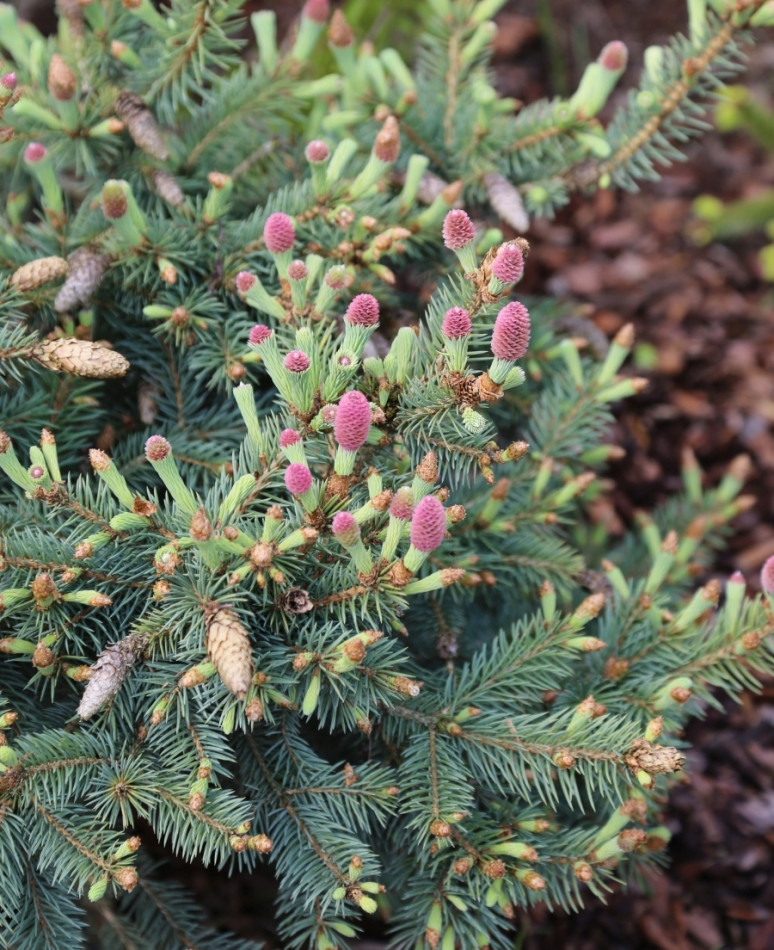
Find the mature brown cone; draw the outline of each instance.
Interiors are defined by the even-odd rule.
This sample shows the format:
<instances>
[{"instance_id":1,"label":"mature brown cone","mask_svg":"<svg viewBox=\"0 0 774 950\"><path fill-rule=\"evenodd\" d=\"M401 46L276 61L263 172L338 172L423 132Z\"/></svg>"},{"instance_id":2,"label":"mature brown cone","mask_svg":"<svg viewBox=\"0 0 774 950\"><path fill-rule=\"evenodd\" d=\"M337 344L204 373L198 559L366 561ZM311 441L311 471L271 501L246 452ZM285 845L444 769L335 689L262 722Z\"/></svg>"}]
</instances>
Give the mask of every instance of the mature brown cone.
<instances>
[{"instance_id":1,"label":"mature brown cone","mask_svg":"<svg viewBox=\"0 0 774 950\"><path fill-rule=\"evenodd\" d=\"M131 634L106 648L91 668L92 674L85 689L78 708L78 714L82 720L89 718L106 704L115 695L128 674L135 660L140 656L146 641L140 636Z\"/></svg>"},{"instance_id":2,"label":"mature brown cone","mask_svg":"<svg viewBox=\"0 0 774 950\"><path fill-rule=\"evenodd\" d=\"M122 91L115 101L115 111L119 118L124 122L129 133L136 145L151 157L164 161L170 157L170 153L162 137L155 118L143 99L134 93L127 91Z\"/></svg>"},{"instance_id":3,"label":"mature brown cone","mask_svg":"<svg viewBox=\"0 0 774 950\"><path fill-rule=\"evenodd\" d=\"M503 222L519 233L525 232L529 227L529 219L523 204L519 191L504 177L495 173L488 173L483 177L489 199L492 206Z\"/></svg>"},{"instance_id":4,"label":"mature brown cone","mask_svg":"<svg viewBox=\"0 0 774 950\"><path fill-rule=\"evenodd\" d=\"M224 685L239 698L244 698L252 680L253 672L252 654L249 634L235 613L225 608L214 610L207 619L206 647L209 658L215 666Z\"/></svg>"},{"instance_id":5,"label":"mature brown cone","mask_svg":"<svg viewBox=\"0 0 774 950\"><path fill-rule=\"evenodd\" d=\"M69 273L54 301L54 308L60 313L69 311L87 302L92 294L97 290L108 267L110 262L109 256L97 252L87 246L76 249L68 258Z\"/></svg>"},{"instance_id":6,"label":"mature brown cone","mask_svg":"<svg viewBox=\"0 0 774 950\"><path fill-rule=\"evenodd\" d=\"M93 378L104 378L124 376L130 367L129 361L119 353L95 342L80 340L69 337L43 341L34 347L30 355L44 366L53 370L69 372L77 376Z\"/></svg>"},{"instance_id":7,"label":"mature brown cone","mask_svg":"<svg viewBox=\"0 0 774 950\"><path fill-rule=\"evenodd\" d=\"M68 262L59 256L50 256L31 261L19 267L10 277L10 283L23 293L37 288L49 282L68 274Z\"/></svg>"},{"instance_id":8,"label":"mature brown cone","mask_svg":"<svg viewBox=\"0 0 774 950\"><path fill-rule=\"evenodd\" d=\"M169 204L175 207L181 206L185 200L185 196L179 183L175 177L169 172L163 169L153 169L151 176L156 191L161 198Z\"/></svg>"}]
</instances>

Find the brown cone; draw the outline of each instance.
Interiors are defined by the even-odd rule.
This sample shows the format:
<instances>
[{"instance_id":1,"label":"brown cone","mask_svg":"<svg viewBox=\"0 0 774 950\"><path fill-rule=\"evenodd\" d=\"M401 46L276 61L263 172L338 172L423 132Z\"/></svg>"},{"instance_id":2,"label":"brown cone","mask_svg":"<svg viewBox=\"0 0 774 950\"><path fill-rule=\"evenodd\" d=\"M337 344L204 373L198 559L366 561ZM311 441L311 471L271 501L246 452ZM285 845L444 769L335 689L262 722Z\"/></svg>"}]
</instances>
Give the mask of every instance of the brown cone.
<instances>
[{"instance_id":1,"label":"brown cone","mask_svg":"<svg viewBox=\"0 0 774 950\"><path fill-rule=\"evenodd\" d=\"M106 255L98 253L89 247L85 246L79 248L68 257L69 273L54 302L54 308L60 313L69 311L87 302L90 297L98 288L110 262L110 258Z\"/></svg>"},{"instance_id":2,"label":"brown cone","mask_svg":"<svg viewBox=\"0 0 774 950\"><path fill-rule=\"evenodd\" d=\"M227 609L221 608L210 615L207 621L206 646L207 652L225 686L240 699L244 697L250 686L253 673L252 654L248 631L241 623L236 614Z\"/></svg>"},{"instance_id":3,"label":"brown cone","mask_svg":"<svg viewBox=\"0 0 774 950\"><path fill-rule=\"evenodd\" d=\"M136 145L151 157L164 161L170 157L170 153L164 142L155 118L142 98L130 91L122 91L115 101L115 111L119 118L124 122L129 133Z\"/></svg>"},{"instance_id":4,"label":"brown cone","mask_svg":"<svg viewBox=\"0 0 774 950\"><path fill-rule=\"evenodd\" d=\"M10 281L19 291L24 293L37 288L49 282L64 276L68 274L68 264L66 260L57 256L50 256L31 261L19 267L11 276Z\"/></svg>"},{"instance_id":5,"label":"brown cone","mask_svg":"<svg viewBox=\"0 0 774 950\"><path fill-rule=\"evenodd\" d=\"M69 372L77 376L93 378L111 378L125 375L130 364L121 354L97 343L68 337L43 341L33 349L31 356L44 366L52 370Z\"/></svg>"},{"instance_id":6,"label":"brown cone","mask_svg":"<svg viewBox=\"0 0 774 950\"><path fill-rule=\"evenodd\" d=\"M84 691L77 713L81 719L88 719L108 702L115 695L128 674L133 664L142 652L145 642L141 636L131 635L107 647L101 654L91 668L92 674Z\"/></svg>"}]
</instances>

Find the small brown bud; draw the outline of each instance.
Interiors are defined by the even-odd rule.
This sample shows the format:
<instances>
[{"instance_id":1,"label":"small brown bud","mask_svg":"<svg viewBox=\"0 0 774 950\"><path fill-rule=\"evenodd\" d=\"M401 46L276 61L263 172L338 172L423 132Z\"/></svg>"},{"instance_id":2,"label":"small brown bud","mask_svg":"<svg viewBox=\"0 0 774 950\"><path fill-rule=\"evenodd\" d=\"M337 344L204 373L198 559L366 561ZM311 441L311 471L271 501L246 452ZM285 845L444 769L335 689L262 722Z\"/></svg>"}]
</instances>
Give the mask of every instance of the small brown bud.
<instances>
[{"instance_id":1,"label":"small brown bud","mask_svg":"<svg viewBox=\"0 0 774 950\"><path fill-rule=\"evenodd\" d=\"M194 514L191 521L189 532L192 539L199 542L204 542L210 539L212 535L212 525L208 518L204 508L199 508Z\"/></svg>"},{"instance_id":2,"label":"small brown bud","mask_svg":"<svg viewBox=\"0 0 774 950\"><path fill-rule=\"evenodd\" d=\"M576 619L585 621L593 619L599 614L605 605L606 599L604 593L596 593L590 595L582 601L573 614Z\"/></svg>"},{"instance_id":3,"label":"small brown bud","mask_svg":"<svg viewBox=\"0 0 774 950\"><path fill-rule=\"evenodd\" d=\"M508 478L501 478L496 483L489 496L494 500L499 501L504 501L507 497L511 482Z\"/></svg>"},{"instance_id":4,"label":"small brown bud","mask_svg":"<svg viewBox=\"0 0 774 950\"><path fill-rule=\"evenodd\" d=\"M430 832L434 837L441 838L445 838L451 836L451 826L446 822L440 819L434 819L430 825Z\"/></svg>"},{"instance_id":5,"label":"small brown bud","mask_svg":"<svg viewBox=\"0 0 774 950\"><path fill-rule=\"evenodd\" d=\"M721 592L721 585L717 579L711 579L702 589L702 595L703 599L708 601L714 605L718 604Z\"/></svg>"},{"instance_id":6,"label":"small brown bud","mask_svg":"<svg viewBox=\"0 0 774 950\"><path fill-rule=\"evenodd\" d=\"M590 865L584 862L580 862L574 866L574 872L577 879L584 883L589 883L593 878L593 871Z\"/></svg>"},{"instance_id":7,"label":"small brown bud","mask_svg":"<svg viewBox=\"0 0 774 950\"><path fill-rule=\"evenodd\" d=\"M166 581L162 580L157 580L153 586L153 598L155 601L159 601L165 598L169 593L171 589L171 585Z\"/></svg>"},{"instance_id":8,"label":"small brown bud","mask_svg":"<svg viewBox=\"0 0 774 950\"><path fill-rule=\"evenodd\" d=\"M448 587L460 580L464 577L466 572L462 569L456 568L445 568L441 570L441 579L443 587Z\"/></svg>"},{"instance_id":9,"label":"small brown bud","mask_svg":"<svg viewBox=\"0 0 774 950\"><path fill-rule=\"evenodd\" d=\"M355 37L353 32L344 14L340 9L336 9L331 19L327 34L329 43L333 46L339 48L345 48L353 45Z\"/></svg>"},{"instance_id":10,"label":"small brown bud","mask_svg":"<svg viewBox=\"0 0 774 950\"><path fill-rule=\"evenodd\" d=\"M265 711L263 702L258 698L256 697L247 704L245 708L245 716L248 721L253 722L259 721L263 718Z\"/></svg>"},{"instance_id":11,"label":"small brown bud","mask_svg":"<svg viewBox=\"0 0 774 950\"><path fill-rule=\"evenodd\" d=\"M264 568L269 566L272 561L274 553L274 549L273 545L260 541L254 545L250 551L250 560L252 564L259 568Z\"/></svg>"},{"instance_id":12,"label":"small brown bud","mask_svg":"<svg viewBox=\"0 0 774 950\"><path fill-rule=\"evenodd\" d=\"M247 839L246 844L247 848L258 853L265 854L270 853L274 845L268 836L261 834L250 837Z\"/></svg>"},{"instance_id":13,"label":"small brown bud","mask_svg":"<svg viewBox=\"0 0 774 950\"><path fill-rule=\"evenodd\" d=\"M612 656L606 660L603 674L606 679L615 680L622 678L628 672L630 665L630 661L624 658Z\"/></svg>"},{"instance_id":14,"label":"small brown bud","mask_svg":"<svg viewBox=\"0 0 774 950\"><path fill-rule=\"evenodd\" d=\"M137 871L132 867L123 867L113 871L113 877L117 884L124 890L128 892L133 891L139 881L139 877Z\"/></svg>"},{"instance_id":15,"label":"small brown bud","mask_svg":"<svg viewBox=\"0 0 774 950\"><path fill-rule=\"evenodd\" d=\"M627 349L631 348L634 342L635 336L634 326L633 323L627 323L618 331L614 338L613 342L618 345Z\"/></svg>"},{"instance_id":16,"label":"small brown bud","mask_svg":"<svg viewBox=\"0 0 774 950\"><path fill-rule=\"evenodd\" d=\"M574 757L567 751L560 751L555 755L553 760L555 765L559 768L565 770L571 769L575 763Z\"/></svg>"},{"instance_id":17,"label":"small brown bud","mask_svg":"<svg viewBox=\"0 0 774 950\"><path fill-rule=\"evenodd\" d=\"M522 884L528 888L537 891L544 890L546 887L546 882L544 878L536 872L530 871L520 879Z\"/></svg>"},{"instance_id":18,"label":"small brown bud","mask_svg":"<svg viewBox=\"0 0 774 950\"><path fill-rule=\"evenodd\" d=\"M482 862L480 869L483 875L492 879L500 879L504 877L506 873L506 867L504 863L501 859L497 858Z\"/></svg>"},{"instance_id":19,"label":"small brown bud","mask_svg":"<svg viewBox=\"0 0 774 950\"><path fill-rule=\"evenodd\" d=\"M437 454L431 450L424 457L416 469L416 474L419 479L429 484L433 484L437 481L438 475L438 461Z\"/></svg>"},{"instance_id":20,"label":"small brown bud","mask_svg":"<svg viewBox=\"0 0 774 950\"><path fill-rule=\"evenodd\" d=\"M627 765L634 774L640 771L644 771L651 775L666 774L681 770L685 764L685 755L676 748L657 745L645 739L637 739L633 744L625 759Z\"/></svg>"},{"instance_id":21,"label":"small brown bud","mask_svg":"<svg viewBox=\"0 0 774 950\"><path fill-rule=\"evenodd\" d=\"M48 89L52 96L59 101L70 101L76 93L76 77L72 70L57 52L51 58L48 73Z\"/></svg>"},{"instance_id":22,"label":"small brown bud","mask_svg":"<svg viewBox=\"0 0 774 950\"><path fill-rule=\"evenodd\" d=\"M457 524L461 522L465 519L467 513L465 507L462 505L456 504L458 505L453 505L448 508L446 513L448 519L451 524Z\"/></svg>"},{"instance_id":23,"label":"small brown bud","mask_svg":"<svg viewBox=\"0 0 774 950\"><path fill-rule=\"evenodd\" d=\"M229 843L231 847L235 852L240 853L245 851L247 847L247 838L243 835L232 835L229 839Z\"/></svg>"},{"instance_id":24,"label":"small brown bud","mask_svg":"<svg viewBox=\"0 0 774 950\"><path fill-rule=\"evenodd\" d=\"M453 867L454 873L461 876L467 874L470 870L472 866L472 860L466 857L455 860Z\"/></svg>"},{"instance_id":25,"label":"small brown bud","mask_svg":"<svg viewBox=\"0 0 774 950\"><path fill-rule=\"evenodd\" d=\"M185 689L192 688L206 682L207 678L202 672L195 668L193 668L184 672L178 681L179 688Z\"/></svg>"},{"instance_id":26,"label":"small brown bud","mask_svg":"<svg viewBox=\"0 0 774 950\"><path fill-rule=\"evenodd\" d=\"M629 799L622 803L619 810L632 821L640 824L644 824L647 818L647 803L644 798L637 798L633 799Z\"/></svg>"},{"instance_id":27,"label":"small brown bud","mask_svg":"<svg viewBox=\"0 0 774 950\"><path fill-rule=\"evenodd\" d=\"M669 692L671 697L677 704L684 704L692 697L692 691L684 687L677 686Z\"/></svg>"},{"instance_id":28,"label":"small brown bud","mask_svg":"<svg viewBox=\"0 0 774 950\"><path fill-rule=\"evenodd\" d=\"M384 490L373 497L370 501L371 507L380 512L387 510L392 499L392 492L389 490Z\"/></svg>"},{"instance_id":29,"label":"small brown bud","mask_svg":"<svg viewBox=\"0 0 774 950\"><path fill-rule=\"evenodd\" d=\"M192 811L199 811L204 807L205 801L204 795L198 791L191 794L188 801L189 807Z\"/></svg>"},{"instance_id":30,"label":"small brown bud","mask_svg":"<svg viewBox=\"0 0 774 950\"><path fill-rule=\"evenodd\" d=\"M33 596L39 607L48 605L59 596L58 589L50 574L46 573L41 573L35 577L30 586Z\"/></svg>"},{"instance_id":31,"label":"small brown bud","mask_svg":"<svg viewBox=\"0 0 774 950\"><path fill-rule=\"evenodd\" d=\"M618 843L622 851L626 852L630 852L638 848L645 843L647 836L646 832L641 829L632 829L624 829L618 836Z\"/></svg>"},{"instance_id":32,"label":"small brown bud","mask_svg":"<svg viewBox=\"0 0 774 950\"><path fill-rule=\"evenodd\" d=\"M44 642L40 641L37 644L32 656L32 662L35 667L39 669L44 669L51 666L55 660L55 655L49 647Z\"/></svg>"},{"instance_id":33,"label":"small brown bud","mask_svg":"<svg viewBox=\"0 0 774 950\"><path fill-rule=\"evenodd\" d=\"M746 632L741 638L742 647L747 651L755 650L759 647L762 641L761 631L756 630Z\"/></svg>"},{"instance_id":34,"label":"small brown bud","mask_svg":"<svg viewBox=\"0 0 774 950\"><path fill-rule=\"evenodd\" d=\"M382 127L376 137L374 144L373 151L377 158L386 163L391 164L397 160L400 152L400 132L397 120L394 116L390 115L386 119Z\"/></svg>"}]
</instances>

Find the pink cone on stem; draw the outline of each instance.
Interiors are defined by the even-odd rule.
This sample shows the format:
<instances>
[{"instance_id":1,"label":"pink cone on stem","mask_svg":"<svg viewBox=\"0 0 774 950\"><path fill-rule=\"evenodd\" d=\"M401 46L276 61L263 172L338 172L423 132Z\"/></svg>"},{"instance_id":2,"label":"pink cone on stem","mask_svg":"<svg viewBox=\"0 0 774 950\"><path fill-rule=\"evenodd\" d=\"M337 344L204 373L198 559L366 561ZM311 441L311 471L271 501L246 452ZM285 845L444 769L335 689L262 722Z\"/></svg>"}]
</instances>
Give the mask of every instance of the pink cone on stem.
<instances>
[{"instance_id":1,"label":"pink cone on stem","mask_svg":"<svg viewBox=\"0 0 774 950\"><path fill-rule=\"evenodd\" d=\"M292 220L287 214L280 212L274 212L267 220L264 226L263 235L267 249L275 255L289 251L293 246L295 239L295 230Z\"/></svg>"},{"instance_id":2,"label":"pink cone on stem","mask_svg":"<svg viewBox=\"0 0 774 950\"><path fill-rule=\"evenodd\" d=\"M377 300L370 294L364 293L356 296L349 305L345 314L345 319L349 324L366 327L375 326L379 320L379 305Z\"/></svg>"},{"instance_id":3,"label":"pink cone on stem","mask_svg":"<svg viewBox=\"0 0 774 950\"><path fill-rule=\"evenodd\" d=\"M521 303L513 301L502 308L497 316L492 334L491 349L496 358L506 361L516 361L525 355L528 346L530 335L530 320L528 311Z\"/></svg>"},{"instance_id":4,"label":"pink cone on stem","mask_svg":"<svg viewBox=\"0 0 774 950\"><path fill-rule=\"evenodd\" d=\"M461 307L453 307L447 311L443 319L442 326L442 332L445 337L449 339L459 339L469 334L471 330L472 324L468 311Z\"/></svg>"},{"instance_id":5,"label":"pink cone on stem","mask_svg":"<svg viewBox=\"0 0 774 950\"><path fill-rule=\"evenodd\" d=\"M344 449L350 451L356 451L366 442L371 424L371 412L369 402L363 393L357 390L353 390L344 394L339 402L334 423L334 434L337 442Z\"/></svg>"},{"instance_id":6,"label":"pink cone on stem","mask_svg":"<svg viewBox=\"0 0 774 950\"><path fill-rule=\"evenodd\" d=\"M308 467L301 463L291 463L285 471L284 476L285 485L290 494L297 496L306 494L312 488L312 475Z\"/></svg>"},{"instance_id":7,"label":"pink cone on stem","mask_svg":"<svg viewBox=\"0 0 774 950\"><path fill-rule=\"evenodd\" d=\"M453 209L446 214L442 230L444 243L449 250L458 250L470 244L475 239L475 229L469 215L462 209Z\"/></svg>"},{"instance_id":8,"label":"pink cone on stem","mask_svg":"<svg viewBox=\"0 0 774 950\"><path fill-rule=\"evenodd\" d=\"M436 497L429 495L419 501L414 511L411 522L410 535L411 543L419 552L430 553L439 547L443 540L446 530L446 515L442 504Z\"/></svg>"}]
</instances>

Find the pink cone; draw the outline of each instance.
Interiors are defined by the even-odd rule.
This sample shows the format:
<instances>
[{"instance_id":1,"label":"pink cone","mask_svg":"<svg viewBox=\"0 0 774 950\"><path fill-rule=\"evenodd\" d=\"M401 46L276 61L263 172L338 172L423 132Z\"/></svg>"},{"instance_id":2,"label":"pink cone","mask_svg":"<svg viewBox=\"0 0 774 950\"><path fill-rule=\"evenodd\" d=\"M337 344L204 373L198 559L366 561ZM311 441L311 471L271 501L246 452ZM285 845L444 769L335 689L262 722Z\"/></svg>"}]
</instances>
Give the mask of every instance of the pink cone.
<instances>
[{"instance_id":1,"label":"pink cone","mask_svg":"<svg viewBox=\"0 0 774 950\"><path fill-rule=\"evenodd\" d=\"M340 511L334 517L332 523L332 529L335 536L339 542L346 547L350 547L357 543L360 536L360 529L352 514L346 511Z\"/></svg>"},{"instance_id":2,"label":"pink cone","mask_svg":"<svg viewBox=\"0 0 774 950\"><path fill-rule=\"evenodd\" d=\"M259 324L252 327L249 334L249 342L254 345L260 345L271 337L273 332L270 328L263 324Z\"/></svg>"},{"instance_id":3,"label":"pink cone","mask_svg":"<svg viewBox=\"0 0 774 950\"><path fill-rule=\"evenodd\" d=\"M446 214L442 230L444 243L449 250L458 250L470 244L475 239L475 229L469 216L463 209L453 209Z\"/></svg>"},{"instance_id":4,"label":"pink cone","mask_svg":"<svg viewBox=\"0 0 774 950\"><path fill-rule=\"evenodd\" d=\"M411 544L418 550L425 553L430 553L441 545L446 531L446 514L440 500L429 494L418 503L413 513L410 531Z\"/></svg>"},{"instance_id":5,"label":"pink cone","mask_svg":"<svg viewBox=\"0 0 774 950\"><path fill-rule=\"evenodd\" d=\"M774 595L774 556L770 556L765 562L761 571L761 587L766 594Z\"/></svg>"},{"instance_id":6,"label":"pink cone","mask_svg":"<svg viewBox=\"0 0 774 950\"><path fill-rule=\"evenodd\" d=\"M160 435L153 435L145 442L145 454L147 459L152 462L159 462L164 460L171 452L171 446L167 439Z\"/></svg>"},{"instance_id":7,"label":"pink cone","mask_svg":"<svg viewBox=\"0 0 774 950\"><path fill-rule=\"evenodd\" d=\"M274 254L282 253L290 250L293 246L295 239L295 230L292 220L288 215L281 212L276 212L269 216L264 226L263 235L267 249Z\"/></svg>"},{"instance_id":8,"label":"pink cone","mask_svg":"<svg viewBox=\"0 0 774 950\"><path fill-rule=\"evenodd\" d=\"M507 244L500 247L492 264L492 274L503 283L516 283L521 279L524 269L524 260L522 252L516 244Z\"/></svg>"},{"instance_id":9,"label":"pink cone","mask_svg":"<svg viewBox=\"0 0 774 950\"><path fill-rule=\"evenodd\" d=\"M506 361L514 361L523 357L528 347L530 335L530 320L528 310L520 302L511 302L501 309L496 319L492 336L491 349L496 358Z\"/></svg>"},{"instance_id":10,"label":"pink cone","mask_svg":"<svg viewBox=\"0 0 774 950\"><path fill-rule=\"evenodd\" d=\"M442 325L442 333L448 339L458 339L470 334L472 324L469 314L464 308L458 307L453 307L447 311L444 317Z\"/></svg>"},{"instance_id":11,"label":"pink cone","mask_svg":"<svg viewBox=\"0 0 774 950\"><path fill-rule=\"evenodd\" d=\"M405 521L410 520L414 511L413 495L410 488L405 487L398 490L392 499L389 508L389 514L394 518Z\"/></svg>"},{"instance_id":12,"label":"pink cone","mask_svg":"<svg viewBox=\"0 0 774 950\"><path fill-rule=\"evenodd\" d=\"M349 324L366 327L375 326L379 320L379 305L377 300L370 294L364 293L356 296L349 305L345 314L345 319Z\"/></svg>"},{"instance_id":13,"label":"pink cone","mask_svg":"<svg viewBox=\"0 0 774 950\"><path fill-rule=\"evenodd\" d=\"M301 436L295 429L287 429L283 430L280 436L280 445L282 448L286 448L292 445L298 444L301 440Z\"/></svg>"},{"instance_id":14,"label":"pink cone","mask_svg":"<svg viewBox=\"0 0 774 950\"><path fill-rule=\"evenodd\" d=\"M327 144L321 140L313 140L306 145L305 154L306 159L312 164L320 164L326 161L330 155L330 150Z\"/></svg>"},{"instance_id":15,"label":"pink cone","mask_svg":"<svg viewBox=\"0 0 774 950\"><path fill-rule=\"evenodd\" d=\"M344 394L339 402L334 423L334 434L337 442L345 450L356 451L366 442L371 424L371 412L368 399L360 391L354 390Z\"/></svg>"},{"instance_id":16,"label":"pink cone","mask_svg":"<svg viewBox=\"0 0 774 950\"><path fill-rule=\"evenodd\" d=\"M287 354L284 360L284 366L288 371L296 373L302 373L309 369L310 363L309 357L303 351L297 350L293 350Z\"/></svg>"},{"instance_id":17,"label":"pink cone","mask_svg":"<svg viewBox=\"0 0 774 950\"><path fill-rule=\"evenodd\" d=\"M285 484L287 489L292 495L297 496L303 495L311 489L313 480L312 475L308 467L301 463L291 463L285 471L284 476Z\"/></svg>"}]
</instances>

